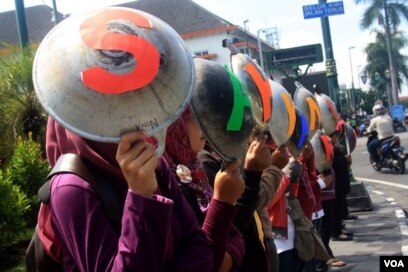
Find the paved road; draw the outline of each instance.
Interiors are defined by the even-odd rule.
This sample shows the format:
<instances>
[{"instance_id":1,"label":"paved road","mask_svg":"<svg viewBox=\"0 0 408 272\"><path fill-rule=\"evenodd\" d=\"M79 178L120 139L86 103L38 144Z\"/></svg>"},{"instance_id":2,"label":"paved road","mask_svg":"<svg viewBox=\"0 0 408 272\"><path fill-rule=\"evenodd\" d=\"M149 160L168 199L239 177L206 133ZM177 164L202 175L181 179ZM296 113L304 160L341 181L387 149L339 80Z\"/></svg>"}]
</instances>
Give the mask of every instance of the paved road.
<instances>
[{"instance_id":1,"label":"paved road","mask_svg":"<svg viewBox=\"0 0 408 272\"><path fill-rule=\"evenodd\" d=\"M387 194L387 196L393 198L403 209L408 211L408 168L404 174L394 174L390 169L383 169L380 173L373 170L369 162L369 157L366 147L367 137L363 137L357 139L357 145L352 155L353 162L352 167L354 176L368 185L375 185L376 189L380 190ZM398 135L401 139L402 145L408 150L408 132L400 133Z\"/></svg>"}]
</instances>

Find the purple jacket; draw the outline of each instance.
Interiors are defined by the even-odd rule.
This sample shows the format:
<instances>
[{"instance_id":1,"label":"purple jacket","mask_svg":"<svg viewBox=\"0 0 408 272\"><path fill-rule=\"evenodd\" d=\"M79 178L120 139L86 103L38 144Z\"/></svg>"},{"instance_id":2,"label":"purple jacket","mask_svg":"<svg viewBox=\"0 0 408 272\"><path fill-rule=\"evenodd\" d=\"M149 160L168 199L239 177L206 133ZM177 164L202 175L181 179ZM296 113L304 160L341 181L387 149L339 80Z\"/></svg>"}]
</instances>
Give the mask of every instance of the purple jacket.
<instances>
[{"instance_id":1,"label":"purple jacket","mask_svg":"<svg viewBox=\"0 0 408 272\"><path fill-rule=\"evenodd\" d=\"M212 270L212 255L210 246L191 209L182 194L173 175L165 167L161 167L162 176L158 177L159 188L167 192L166 197L157 194L150 198L145 197L124 189L120 197L123 201L122 227L120 236L116 233L104 213L101 201L88 183L78 176L71 174L58 175L53 179L51 193L51 205L52 225L63 252L65 271L192 271L196 272Z\"/></svg>"}]
</instances>

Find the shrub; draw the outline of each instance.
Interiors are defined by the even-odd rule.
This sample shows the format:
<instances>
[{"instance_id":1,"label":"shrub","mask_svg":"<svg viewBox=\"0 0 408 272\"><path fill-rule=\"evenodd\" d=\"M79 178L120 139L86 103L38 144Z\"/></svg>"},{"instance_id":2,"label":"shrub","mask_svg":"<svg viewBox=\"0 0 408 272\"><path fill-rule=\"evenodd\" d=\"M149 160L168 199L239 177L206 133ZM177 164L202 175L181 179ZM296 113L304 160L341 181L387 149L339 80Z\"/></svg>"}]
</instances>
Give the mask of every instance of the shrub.
<instances>
[{"instance_id":1,"label":"shrub","mask_svg":"<svg viewBox=\"0 0 408 272\"><path fill-rule=\"evenodd\" d=\"M29 135L29 139L25 140L20 137L17 140L12 157L8 166L10 170L10 179L12 183L19 186L29 197L37 195L38 190L44 182L47 175L50 170L48 163L42 156L42 152L40 144L36 143L31 139L31 135Z\"/></svg>"},{"instance_id":2,"label":"shrub","mask_svg":"<svg viewBox=\"0 0 408 272\"><path fill-rule=\"evenodd\" d=\"M27 198L25 194L20 190L18 186L14 185L4 172L0 170L0 219L1 217L0 226L0 253L7 247L11 245L19 240L23 234L26 226L24 217L23 216L30 207L30 202Z\"/></svg>"},{"instance_id":3,"label":"shrub","mask_svg":"<svg viewBox=\"0 0 408 272\"><path fill-rule=\"evenodd\" d=\"M8 177L13 184L19 186L22 192L23 192L27 195L31 207L27 212L26 218L29 226L35 226L38 205L37 196L38 190L45 181L46 177L50 170L48 163L45 159L42 158L42 152L40 144L33 141L29 133L29 139L25 140L20 137L17 140L12 157L7 166Z\"/></svg>"}]
</instances>

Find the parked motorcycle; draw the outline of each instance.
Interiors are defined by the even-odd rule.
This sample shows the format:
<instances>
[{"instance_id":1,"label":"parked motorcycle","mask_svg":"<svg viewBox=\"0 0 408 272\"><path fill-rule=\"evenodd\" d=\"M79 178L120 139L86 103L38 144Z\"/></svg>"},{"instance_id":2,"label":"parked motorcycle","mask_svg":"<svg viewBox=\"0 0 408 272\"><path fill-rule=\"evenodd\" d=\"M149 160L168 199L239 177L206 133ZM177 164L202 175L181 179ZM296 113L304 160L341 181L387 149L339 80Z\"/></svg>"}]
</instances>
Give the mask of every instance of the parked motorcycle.
<instances>
[{"instance_id":1,"label":"parked motorcycle","mask_svg":"<svg viewBox=\"0 0 408 272\"><path fill-rule=\"evenodd\" d=\"M382 168L388 168L399 174L404 174L405 170L405 162L408 158L404 148L400 143L400 136L393 136L382 141L381 145L376 149L380 157L380 161L375 165L373 165L373 159L370 154L370 162L373 167L374 171L381 171ZM373 130L370 134L367 141L367 148L371 141L377 138L377 132Z\"/></svg>"},{"instance_id":2,"label":"parked motorcycle","mask_svg":"<svg viewBox=\"0 0 408 272\"><path fill-rule=\"evenodd\" d=\"M395 133L404 132L406 132L406 128L404 124L399 119L395 118L393 120L393 129Z\"/></svg>"}]
</instances>

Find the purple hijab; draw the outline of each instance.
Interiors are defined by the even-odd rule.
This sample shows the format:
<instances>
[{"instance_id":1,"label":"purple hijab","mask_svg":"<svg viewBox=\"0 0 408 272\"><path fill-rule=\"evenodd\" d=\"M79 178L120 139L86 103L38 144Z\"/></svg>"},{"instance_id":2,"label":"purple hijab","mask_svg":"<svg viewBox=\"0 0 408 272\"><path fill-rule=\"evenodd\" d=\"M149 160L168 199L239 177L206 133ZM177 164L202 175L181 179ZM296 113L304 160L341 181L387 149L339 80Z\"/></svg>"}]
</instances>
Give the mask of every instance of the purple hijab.
<instances>
[{"instance_id":1,"label":"purple hijab","mask_svg":"<svg viewBox=\"0 0 408 272\"><path fill-rule=\"evenodd\" d=\"M71 153L79 155L83 159L88 160L110 180L123 181L126 185L126 181L116 160L116 153L118 145L113 143L105 143L89 140L81 137L73 133L66 129L52 118L50 116L48 120L46 138L46 152L49 164L53 167L58 159L62 154Z\"/></svg>"}]
</instances>

